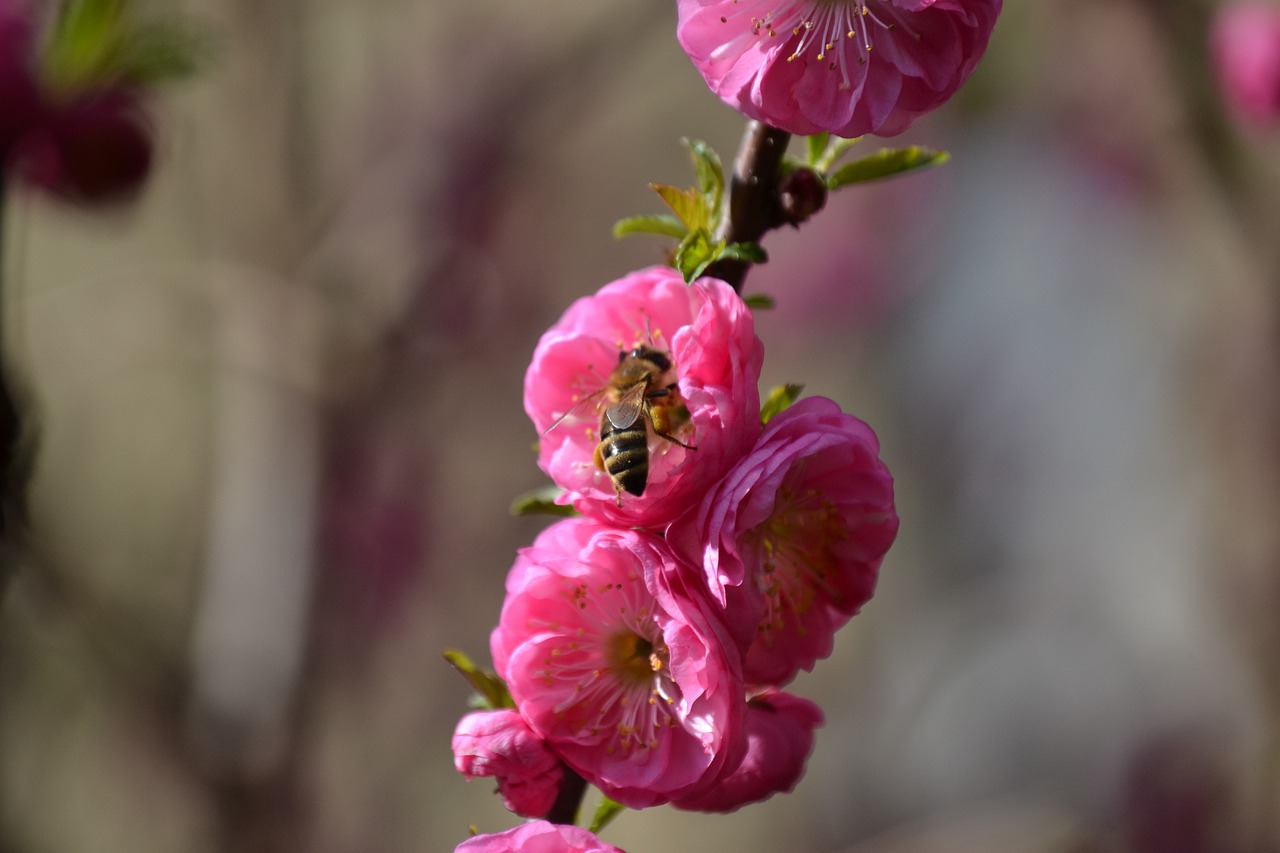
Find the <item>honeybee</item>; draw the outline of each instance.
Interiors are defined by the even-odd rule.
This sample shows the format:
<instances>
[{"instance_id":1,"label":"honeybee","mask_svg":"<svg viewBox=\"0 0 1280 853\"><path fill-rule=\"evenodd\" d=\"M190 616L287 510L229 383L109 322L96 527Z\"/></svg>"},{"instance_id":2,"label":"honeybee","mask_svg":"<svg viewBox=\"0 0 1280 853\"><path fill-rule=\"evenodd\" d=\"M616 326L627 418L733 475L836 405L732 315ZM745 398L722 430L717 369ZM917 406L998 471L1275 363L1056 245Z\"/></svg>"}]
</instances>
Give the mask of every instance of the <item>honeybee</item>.
<instances>
[{"instance_id":1,"label":"honeybee","mask_svg":"<svg viewBox=\"0 0 1280 853\"><path fill-rule=\"evenodd\" d=\"M671 435L682 407L676 385L660 386L661 380L671 370L671 362L666 353L645 345L638 345L629 352L620 352L618 364L612 372L603 391L610 404L602 412L599 433L600 440L594 451L595 465L611 477L617 497L617 504L622 507L622 491L638 496L643 495L649 471L648 424L658 436L688 450L697 450Z\"/></svg>"},{"instance_id":2,"label":"honeybee","mask_svg":"<svg viewBox=\"0 0 1280 853\"><path fill-rule=\"evenodd\" d=\"M660 437L688 450L697 450L694 446L682 442L671 434L689 417L675 383L663 386L662 381L672 366L668 354L651 346L639 344L629 351L620 351L617 364L604 386L586 399L599 398L597 405L600 413L599 440L593 452L595 467L609 475L615 490L618 506L622 507L622 492L642 496L648 480L650 454L648 442L648 427ZM572 414L573 409L560 417L548 428L548 432Z\"/></svg>"}]
</instances>

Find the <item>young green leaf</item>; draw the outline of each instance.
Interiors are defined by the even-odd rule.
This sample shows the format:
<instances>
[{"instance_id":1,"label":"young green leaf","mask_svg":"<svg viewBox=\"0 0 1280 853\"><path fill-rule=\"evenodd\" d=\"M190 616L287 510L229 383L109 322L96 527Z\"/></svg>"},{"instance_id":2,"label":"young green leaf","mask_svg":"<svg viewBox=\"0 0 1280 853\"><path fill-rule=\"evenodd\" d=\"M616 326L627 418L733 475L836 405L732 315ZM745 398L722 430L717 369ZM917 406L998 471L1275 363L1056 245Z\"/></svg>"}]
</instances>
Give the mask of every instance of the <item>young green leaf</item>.
<instances>
[{"instance_id":1,"label":"young green leaf","mask_svg":"<svg viewBox=\"0 0 1280 853\"><path fill-rule=\"evenodd\" d=\"M761 424L766 424L774 417L791 406L799 398L805 386L797 384L786 384L786 385L774 387L763 402L761 409Z\"/></svg>"},{"instance_id":2,"label":"young green leaf","mask_svg":"<svg viewBox=\"0 0 1280 853\"><path fill-rule=\"evenodd\" d=\"M120 77L136 85L149 85L191 76L209 52L206 37L194 29L175 22L155 22L139 27L128 35L121 46L118 59L118 73Z\"/></svg>"},{"instance_id":3,"label":"young green leaf","mask_svg":"<svg viewBox=\"0 0 1280 853\"><path fill-rule=\"evenodd\" d=\"M681 239L688 233L688 229L676 216L669 214L654 214L628 217L618 221L613 228L613 234L616 239L633 234L642 233L660 234Z\"/></svg>"},{"instance_id":4,"label":"young green leaf","mask_svg":"<svg viewBox=\"0 0 1280 853\"><path fill-rule=\"evenodd\" d=\"M551 515L558 517L572 517L578 515L577 511L570 505L564 505L556 503L556 498L563 494L564 490L555 485L548 485L525 493L514 499L510 507L511 514L516 517L539 514Z\"/></svg>"},{"instance_id":5,"label":"young green leaf","mask_svg":"<svg viewBox=\"0 0 1280 853\"><path fill-rule=\"evenodd\" d=\"M710 215L706 225L709 229L713 229L715 224L714 220L719 211L723 196L724 182L722 165L718 154L703 141L687 139L682 140L689 151L693 162L697 189L702 196L706 210Z\"/></svg>"},{"instance_id":6,"label":"young green leaf","mask_svg":"<svg viewBox=\"0 0 1280 853\"><path fill-rule=\"evenodd\" d=\"M705 229L699 228L685 237L677 248L672 260L672 265L679 270L687 283L693 283L717 257L720 247L712 243L710 236Z\"/></svg>"},{"instance_id":7,"label":"young green leaf","mask_svg":"<svg viewBox=\"0 0 1280 853\"><path fill-rule=\"evenodd\" d=\"M443 656L468 682L478 695L480 708L491 710L507 708L514 708L515 704L505 684L493 671L479 669L464 652L451 649L443 652Z\"/></svg>"},{"instance_id":8,"label":"young green leaf","mask_svg":"<svg viewBox=\"0 0 1280 853\"><path fill-rule=\"evenodd\" d=\"M841 160L855 144L859 142L862 137L836 138L828 143L827 148L813 165L815 171L822 173L829 172L835 164Z\"/></svg>"},{"instance_id":9,"label":"young green leaf","mask_svg":"<svg viewBox=\"0 0 1280 853\"><path fill-rule=\"evenodd\" d=\"M871 181L891 177L910 171L928 167L946 162L950 156L947 152L929 149L918 146L911 146L903 149L883 149L872 155L847 163L826 176L828 188L834 189L851 184Z\"/></svg>"},{"instance_id":10,"label":"young green leaf","mask_svg":"<svg viewBox=\"0 0 1280 853\"><path fill-rule=\"evenodd\" d=\"M72 88L102 75L119 51L124 36L126 4L123 0L67 0L60 8L44 53L45 75L50 82L59 87Z\"/></svg>"},{"instance_id":11,"label":"young green leaf","mask_svg":"<svg viewBox=\"0 0 1280 853\"><path fill-rule=\"evenodd\" d=\"M707 212L701 196L696 189L681 189L672 185L660 184L651 184L651 186L667 204L678 218L691 232L709 227Z\"/></svg>"},{"instance_id":12,"label":"young green leaf","mask_svg":"<svg viewBox=\"0 0 1280 853\"><path fill-rule=\"evenodd\" d=\"M602 797L589 826L589 831L596 834L602 831L617 815L626 810L627 807L607 797Z\"/></svg>"},{"instance_id":13,"label":"young green leaf","mask_svg":"<svg viewBox=\"0 0 1280 853\"><path fill-rule=\"evenodd\" d=\"M829 132L824 132L826 131L806 137L807 153L807 164L813 165L818 163L827 149L830 136Z\"/></svg>"},{"instance_id":14,"label":"young green leaf","mask_svg":"<svg viewBox=\"0 0 1280 853\"><path fill-rule=\"evenodd\" d=\"M767 253L759 244L747 242L728 244L719 251L718 258L725 258L755 264L765 263L768 259Z\"/></svg>"},{"instance_id":15,"label":"young green leaf","mask_svg":"<svg viewBox=\"0 0 1280 853\"><path fill-rule=\"evenodd\" d=\"M773 309L776 305L776 300L772 297L765 294L751 294L742 298L744 302L751 310L766 310Z\"/></svg>"}]
</instances>

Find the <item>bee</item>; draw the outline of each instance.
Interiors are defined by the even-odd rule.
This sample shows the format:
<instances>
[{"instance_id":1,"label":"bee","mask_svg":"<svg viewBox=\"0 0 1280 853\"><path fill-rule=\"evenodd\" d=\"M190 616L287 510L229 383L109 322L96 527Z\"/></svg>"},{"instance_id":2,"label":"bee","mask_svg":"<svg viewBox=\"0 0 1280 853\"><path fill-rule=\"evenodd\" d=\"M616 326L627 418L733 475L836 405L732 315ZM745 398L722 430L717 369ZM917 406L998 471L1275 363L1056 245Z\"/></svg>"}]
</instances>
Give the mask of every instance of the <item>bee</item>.
<instances>
[{"instance_id":1,"label":"bee","mask_svg":"<svg viewBox=\"0 0 1280 853\"><path fill-rule=\"evenodd\" d=\"M597 410L600 414L599 437L593 456L596 467L611 477L620 508L623 492L638 496L642 495L647 484L649 468L648 428L662 438L688 450L697 450L694 446L681 442L672 434L688 417L676 384L663 385L662 381L673 365L668 354L651 346L639 344L629 351L620 350L617 363L604 386L582 401L598 398ZM546 431L550 432L575 411L576 407L556 420Z\"/></svg>"},{"instance_id":2,"label":"bee","mask_svg":"<svg viewBox=\"0 0 1280 853\"><path fill-rule=\"evenodd\" d=\"M661 381L671 368L671 361L666 353L646 345L638 345L629 352L619 352L619 364L613 370L603 392L609 404L601 414L598 443L594 451L595 466L610 476L621 508L623 490L638 497L644 493L649 470L648 425L660 437L688 450L697 450L671 435L682 407L676 384L661 386Z\"/></svg>"}]
</instances>

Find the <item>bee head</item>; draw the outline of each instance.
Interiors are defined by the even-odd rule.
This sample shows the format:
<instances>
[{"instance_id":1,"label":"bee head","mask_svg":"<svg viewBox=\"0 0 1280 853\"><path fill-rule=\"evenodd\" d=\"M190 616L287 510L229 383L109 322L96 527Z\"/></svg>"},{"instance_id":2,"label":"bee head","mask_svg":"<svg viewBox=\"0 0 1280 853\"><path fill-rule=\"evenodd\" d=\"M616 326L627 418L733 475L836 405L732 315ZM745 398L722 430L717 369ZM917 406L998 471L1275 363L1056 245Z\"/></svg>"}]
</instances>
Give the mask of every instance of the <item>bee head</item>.
<instances>
[{"instance_id":1,"label":"bee head","mask_svg":"<svg viewBox=\"0 0 1280 853\"><path fill-rule=\"evenodd\" d=\"M619 353L619 362L628 357L643 360L655 365L661 373L665 373L671 369L671 362L669 356L660 350L644 345L638 345L628 353Z\"/></svg>"}]
</instances>

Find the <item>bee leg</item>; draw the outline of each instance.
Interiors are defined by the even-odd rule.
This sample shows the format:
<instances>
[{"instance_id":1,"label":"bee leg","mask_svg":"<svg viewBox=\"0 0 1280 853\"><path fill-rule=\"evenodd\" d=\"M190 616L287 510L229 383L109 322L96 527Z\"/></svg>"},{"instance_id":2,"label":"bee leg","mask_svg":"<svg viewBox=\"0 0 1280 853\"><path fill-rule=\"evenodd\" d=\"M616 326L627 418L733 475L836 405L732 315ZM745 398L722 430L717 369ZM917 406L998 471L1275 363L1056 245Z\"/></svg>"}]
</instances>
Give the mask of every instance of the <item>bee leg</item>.
<instances>
[{"instance_id":1,"label":"bee leg","mask_svg":"<svg viewBox=\"0 0 1280 853\"><path fill-rule=\"evenodd\" d=\"M649 418L654 430L655 434L686 449L696 450L696 447L683 443L670 434L671 422L668 413L668 408L664 406L650 406L648 410Z\"/></svg>"},{"instance_id":2,"label":"bee leg","mask_svg":"<svg viewBox=\"0 0 1280 853\"><path fill-rule=\"evenodd\" d=\"M603 455L604 442L600 442L596 446L593 453L593 457L594 463L598 470L602 471L606 471Z\"/></svg>"},{"instance_id":3,"label":"bee leg","mask_svg":"<svg viewBox=\"0 0 1280 853\"><path fill-rule=\"evenodd\" d=\"M685 444L673 436L667 433L659 432L655 427L655 434L687 450L697 450L696 446Z\"/></svg>"}]
</instances>

